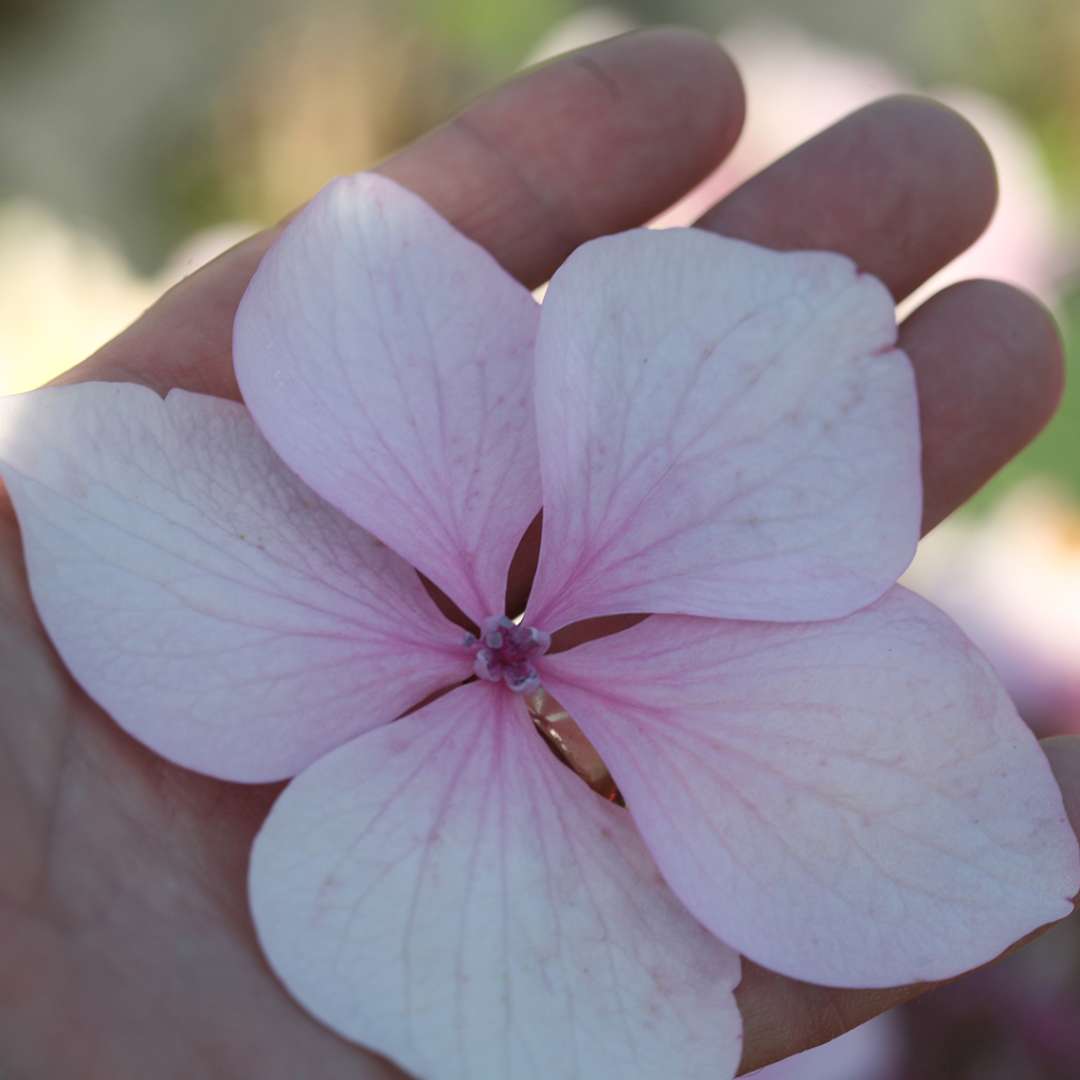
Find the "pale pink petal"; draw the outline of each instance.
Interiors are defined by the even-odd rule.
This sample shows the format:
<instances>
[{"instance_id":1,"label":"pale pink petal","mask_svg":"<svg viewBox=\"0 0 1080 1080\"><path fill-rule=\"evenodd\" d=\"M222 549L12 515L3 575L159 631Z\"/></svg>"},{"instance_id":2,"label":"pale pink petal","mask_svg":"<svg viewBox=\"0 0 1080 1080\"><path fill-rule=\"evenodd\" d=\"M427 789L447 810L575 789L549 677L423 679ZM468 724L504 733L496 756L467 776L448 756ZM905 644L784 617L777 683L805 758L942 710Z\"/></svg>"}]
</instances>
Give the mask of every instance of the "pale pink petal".
<instances>
[{"instance_id":1,"label":"pale pink petal","mask_svg":"<svg viewBox=\"0 0 1080 1080\"><path fill-rule=\"evenodd\" d=\"M289 777L345 739L393 718L434 691L467 677L472 657L460 644L461 633L437 612L413 571L387 548L312 493L277 459L240 404L174 390L165 401L146 388L120 384L84 384L0 400L0 470L19 517L33 597L46 628L70 672L122 727L161 754L198 771L240 781Z\"/></svg>"},{"instance_id":2,"label":"pale pink petal","mask_svg":"<svg viewBox=\"0 0 1080 1080\"><path fill-rule=\"evenodd\" d=\"M532 727L520 698L481 682L454 691L419 712L337 749L292 782L280 798L255 842L251 870L251 900L257 932L270 963L299 1002L338 1033L383 1053L425 1080L613 1078L644 1080L670 1076L716 1080L733 1076L740 1056L740 1021L731 992L739 978L739 958L694 921L665 886L624 811L600 798L556 760Z\"/></svg>"},{"instance_id":3,"label":"pale pink petal","mask_svg":"<svg viewBox=\"0 0 1080 1080\"><path fill-rule=\"evenodd\" d=\"M606 762L671 888L701 921L736 949L764 966L815 983L845 986L884 986L947 977L989 960L1033 928L1066 915L1080 884L1080 855L1047 761L982 657L936 608L897 587L870 607L840 621L794 626L663 617L542 661L543 682L586 732Z\"/></svg>"},{"instance_id":4,"label":"pale pink petal","mask_svg":"<svg viewBox=\"0 0 1080 1080\"><path fill-rule=\"evenodd\" d=\"M333 182L297 216L263 260L240 305L235 325L234 360L243 395L263 433L286 462L317 492L385 542L436 583L476 620L502 612L509 561L540 502L532 401L533 346L539 306L484 250L457 232L419 198L385 178L364 174Z\"/></svg>"},{"instance_id":5,"label":"pale pink petal","mask_svg":"<svg viewBox=\"0 0 1080 1080\"><path fill-rule=\"evenodd\" d=\"M556 274L546 295L537 345L537 412L544 494L544 528L530 621L550 629L589 616L626 612L662 612L787 621L836 617L870 603L895 581L914 553L920 516L919 443L913 375L907 357L892 348L896 335L892 301L884 287L840 255L775 252L694 230L638 231L584 244Z\"/></svg>"}]
</instances>

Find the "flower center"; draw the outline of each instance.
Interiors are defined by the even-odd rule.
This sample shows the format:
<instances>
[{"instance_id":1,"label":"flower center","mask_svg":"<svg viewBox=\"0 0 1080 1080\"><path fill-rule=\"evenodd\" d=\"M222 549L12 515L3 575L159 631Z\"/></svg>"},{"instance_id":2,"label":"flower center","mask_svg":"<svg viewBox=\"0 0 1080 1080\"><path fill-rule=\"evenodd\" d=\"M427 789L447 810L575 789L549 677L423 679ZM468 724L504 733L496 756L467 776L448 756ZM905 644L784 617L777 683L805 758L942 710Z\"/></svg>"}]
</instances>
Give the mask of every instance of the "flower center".
<instances>
[{"instance_id":1,"label":"flower center","mask_svg":"<svg viewBox=\"0 0 1080 1080\"><path fill-rule=\"evenodd\" d=\"M477 677L492 682L503 682L514 693L531 693L539 688L540 680L532 661L545 653L550 645L550 635L543 631L517 624L505 615L488 617L481 625L481 634L479 638L471 634L466 635L465 646L475 654L474 671Z\"/></svg>"}]
</instances>

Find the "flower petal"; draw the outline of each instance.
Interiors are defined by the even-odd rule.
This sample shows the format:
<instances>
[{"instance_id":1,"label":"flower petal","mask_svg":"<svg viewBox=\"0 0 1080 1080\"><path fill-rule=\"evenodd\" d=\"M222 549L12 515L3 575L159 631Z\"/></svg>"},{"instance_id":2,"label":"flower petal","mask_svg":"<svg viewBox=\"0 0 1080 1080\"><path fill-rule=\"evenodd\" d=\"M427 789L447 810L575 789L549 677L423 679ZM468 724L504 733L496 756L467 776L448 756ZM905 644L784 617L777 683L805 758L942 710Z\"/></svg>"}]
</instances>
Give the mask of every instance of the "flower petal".
<instances>
[{"instance_id":1,"label":"flower petal","mask_svg":"<svg viewBox=\"0 0 1080 1080\"><path fill-rule=\"evenodd\" d=\"M539 310L533 298L482 249L457 232L419 198L383 177L363 174L331 183L297 216L263 260L240 305L235 325L234 360L241 391L263 433L282 457L314 490L392 547L478 620L502 612L509 561L541 502L532 405L533 345Z\"/></svg>"},{"instance_id":2,"label":"flower petal","mask_svg":"<svg viewBox=\"0 0 1080 1080\"><path fill-rule=\"evenodd\" d=\"M732 946L767 968L811 982L843 986L885 986L948 977L989 960L1028 931L1068 913L1080 883L1080 856L1048 763L984 660L941 613L912 594L896 587L872 606L841 621L795 626L656 616L627 631L543 660L541 678L593 742L607 763L665 877L695 916Z\"/></svg>"},{"instance_id":3,"label":"flower petal","mask_svg":"<svg viewBox=\"0 0 1080 1080\"><path fill-rule=\"evenodd\" d=\"M897 336L892 301L884 287L841 256L821 253L779 253L694 230L639 231L587 243L555 274L545 298L537 344L536 400L544 500L543 540L529 620L550 630L585 617L626 612L668 612L729 618L793 621L842 616L878 598L897 578L914 553L920 515L919 437L913 373L905 355L891 348Z\"/></svg>"},{"instance_id":4,"label":"flower petal","mask_svg":"<svg viewBox=\"0 0 1080 1080\"><path fill-rule=\"evenodd\" d=\"M255 842L251 870L251 900L258 935L273 967L300 1003L337 1032L388 1055L424 1079L603 1077L650 1080L660 1076L719 1078L733 1076L740 1056L741 1025L731 992L739 978L739 958L692 919L664 885L624 811L594 794L554 758L528 722L521 700L496 687L472 683L381 730L367 734L330 754L292 782L278 801Z\"/></svg>"},{"instance_id":5,"label":"flower petal","mask_svg":"<svg viewBox=\"0 0 1080 1080\"><path fill-rule=\"evenodd\" d=\"M467 677L471 658L458 643L461 634L434 608L414 572L387 548L306 489L273 453L240 404L174 390L164 401L145 387L118 384L82 384L0 400L0 470L19 516L33 596L48 633L75 679L131 734L173 761L205 773L239 781L289 777L343 740L395 716L433 691Z\"/></svg>"}]
</instances>

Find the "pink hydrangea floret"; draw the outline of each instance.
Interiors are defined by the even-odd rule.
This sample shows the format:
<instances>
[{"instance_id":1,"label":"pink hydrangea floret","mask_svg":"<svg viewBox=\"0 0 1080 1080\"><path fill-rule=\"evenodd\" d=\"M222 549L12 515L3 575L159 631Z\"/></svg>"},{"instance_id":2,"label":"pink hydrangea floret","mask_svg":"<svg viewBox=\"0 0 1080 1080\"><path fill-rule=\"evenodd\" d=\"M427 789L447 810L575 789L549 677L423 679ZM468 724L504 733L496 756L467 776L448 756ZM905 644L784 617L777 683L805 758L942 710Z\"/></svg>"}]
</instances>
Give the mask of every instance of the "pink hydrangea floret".
<instances>
[{"instance_id":1,"label":"pink hydrangea floret","mask_svg":"<svg viewBox=\"0 0 1080 1080\"><path fill-rule=\"evenodd\" d=\"M235 782L290 778L255 842L249 878L255 928L269 962L296 1000L333 1029L425 1078L733 1077L741 1055L740 954L783 974L825 985L874 987L947 977L986 961L1033 928L1065 915L1080 884L1078 850L1047 762L981 656L937 609L894 584L915 550L921 507L916 389L886 289L837 254L774 252L695 230L633 231L583 244L554 276L543 304L416 196L373 174L332 183L283 232L256 272L235 319L234 364L244 403L109 383L48 389L0 402L0 469L20 519L34 602L73 677L131 734L177 764ZM529 717L527 697L541 691L564 708L602 758L626 805L600 798L552 753ZM507 569L542 506L542 542L525 610L507 610ZM627 629L564 649L556 632L599 616L648 615ZM470 634L442 614L421 574L468 618Z\"/></svg>"}]
</instances>

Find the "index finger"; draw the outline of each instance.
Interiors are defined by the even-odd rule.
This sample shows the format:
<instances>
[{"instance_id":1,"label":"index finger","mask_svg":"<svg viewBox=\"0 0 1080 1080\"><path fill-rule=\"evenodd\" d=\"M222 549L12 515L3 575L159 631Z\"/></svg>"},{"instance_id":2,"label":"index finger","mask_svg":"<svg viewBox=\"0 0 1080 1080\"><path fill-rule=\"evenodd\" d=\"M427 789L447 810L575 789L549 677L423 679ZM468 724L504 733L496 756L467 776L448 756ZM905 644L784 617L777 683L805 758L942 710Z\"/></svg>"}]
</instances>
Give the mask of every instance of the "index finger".
<instances>
[{"instance_id":1,"label":"index finger","mask_svg":"<svg viewBox=\"0 0 1080 1080\"><path fill-rule=\"evenodd\" d=\"M588 239L644 223L705 177L728 154L743 121L743 90L733 64L711 38L688 31L664 29L638 32L582 49L527 72L466 108L461 114L383 163L378 170L419 194L457 228L489 250L513 274L529 287L542 283L576 246ZM272 228L239 245L171 290L128 330L57 381L120 380L139 382L162 392L174 387L226 397L238 397L231 361L231 333L236 307L257 264L279 231Z\"/></svg>"}]
</instances>

